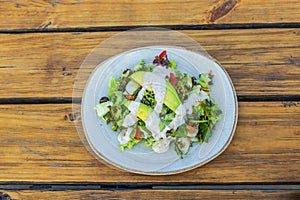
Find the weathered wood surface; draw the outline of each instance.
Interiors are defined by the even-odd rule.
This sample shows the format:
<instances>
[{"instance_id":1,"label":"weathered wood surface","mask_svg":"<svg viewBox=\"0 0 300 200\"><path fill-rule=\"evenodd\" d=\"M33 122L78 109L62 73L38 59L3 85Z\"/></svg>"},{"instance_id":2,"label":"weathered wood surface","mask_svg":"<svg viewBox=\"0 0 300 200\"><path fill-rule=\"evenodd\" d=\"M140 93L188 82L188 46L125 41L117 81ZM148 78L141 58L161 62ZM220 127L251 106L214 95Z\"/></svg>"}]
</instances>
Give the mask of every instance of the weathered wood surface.
<instances>
[{"instance_id":1,"label":"weathered wood surface","mask_svg":"<svg viewBox=\"0 0 300 200\"><path fill-rule=\"evenodd\" d=\"M217 30L195 31L181 31L200 43L207 51L225 67L232 79L238 94L239 95L300 95L300 29L252 29L248 30ZM46 97L72 97L73 84L78 72L79 67L85 58L95 47L106 39L118 33L114 32L97 32L95 33L41 33L19 34L3 34L0 38L0 75L0 98ZM151 45L151 40L146 44Z\"/></svg>"},{"instance_id":2,"label":"weathered wood surface","mask_svg":"<svg viewBox=\"0 0 300 200\"><path fill-rule=\"evenodd\" d=\"M184 1L165 1L167 0L138 1L118 0L113 2L104 0L98 1L89 0L85 1L80 0L76 1L67 0L59 1L52 1L32 0L23 2L21 1L15 1L3 0L0 5L0 29L4 30L21 29L39 29L62 28L79 28L117 26L182 25L223 24L250 23L265 23L300 22L300 4L298 0L282 0L274 1L268 0L264 1L256 0L221 0L215 1L211 0L207 1L192 0Z\"/></svg>"},{"instance_id":3,"label":"weathered wood surface","mask_svg":"<svg viewBox=\"0 0 300 200\"><path fill-rule=\"evenodd\" d=\"M143 176L112 169L99 162L89 154L81 142L74 126L75 120L80 120L80 116L74 117L70 104L8 105L0 105L0 181L28 181L47 182L51 181L66 182L70 181L97 182L197 182L205 183L248 182L300 182L300 172L300 102L239 102L239 119L237 129L233 141L225 152L214 160L204 166L182 174L167 177L163 176Z\"/></svg>"},{"instance_id":4,"label":"weathered wood surface","mask_svg":"<svg viewBox=\"0 0 300 200\"><path fill-rule=\"evenodd\" d=\"M4 192L13 199L221 199L300 199L299 189L278 189L280 184L287 186L300 184L300 29L300 0L261 1L257 0L207 0L170 1L162 0L141 1L117 0L112 3L108 1L83 0L60 0L52 1L34 0L22 1L0 0L0 103L0 125L0 200ZM125 30L136 26L160 26L180 29L221 29L219 30L188 30L180 31L198 42L215 58L223 65L231 77L239 96L244 97L243 102L239 102L239 121L233 141L225 152L208 164L185 173L171 176L142 176L112 169L91 156L81 142L74 125L81 117L72 111L72 104L54 103L72 97L73 84L84 59L98 44L119 33L112 31ZM157 186L147 189L95 188L93 184L127 185L143 184L163 185L168 187ZM192 186L221 186L217 183L228 186L227 189L201 189ZM237 189L230 183L255 185L256 189L246 187ZM166 41L175 46L179 42L166 37ZM179 186L179 182L183 188L171 189L172 184ZM111 48L122 50L117 42ZM72 184L85 185L85 188L73 187ZM61 184L58 190L51 188L56 184ZM27 189L24 184L38 185ZM291 97L291 101L278 101ZM150 38L145 44L152 45ZM260 102L245 102L252 99ZM256 29L234 29L238 27ZM269 186L273 189L266 189L262 186ZM22 104L4 104L13 102ZM135 48L135 43L128 47ZM273 99L278 102L267 102ZM39 102L39 98L47 99Z\"/></svg>"},{"instance_id":5,"label":"weathered wood surface","mask_svg":"<svg viewBox=\"0 0 300 200\"><path fill-rule=\"evenodd\" d=\"M156 199L179 199L183 200L198 199L218 199L222 196L222 199L265 199L280 200L287 199L291 200L300 198L300 193L297 191L268 191L254 190L250 191L240 190L222 190L218 191L208 190L129 190L131 191L123 190L116 191L104 190L91 190L59 191L53 191L21 190L19 191L2 191L3 193L8 194L11 198L15 200L48 199L59 199L63 200L76 199L111 199L118 200L137 199L141 200Z\"/></svg>"}]
</instances>

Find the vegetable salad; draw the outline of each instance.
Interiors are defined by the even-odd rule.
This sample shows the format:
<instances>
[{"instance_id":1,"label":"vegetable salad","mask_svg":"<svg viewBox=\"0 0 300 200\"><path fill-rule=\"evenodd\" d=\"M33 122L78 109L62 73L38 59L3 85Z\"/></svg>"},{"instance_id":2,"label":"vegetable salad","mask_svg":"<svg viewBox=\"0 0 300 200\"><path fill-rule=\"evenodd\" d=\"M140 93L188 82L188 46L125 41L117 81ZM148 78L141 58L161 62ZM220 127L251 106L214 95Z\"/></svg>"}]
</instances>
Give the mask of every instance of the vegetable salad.
<instances>
[{"instance_id":1,"label":"vegetable salad","mask_svg":"<svg viewBox=\"0 0 300 200\"><path fill-rule=\"evenodd\" d=\"M95 107L98 117L111 124L111 129L117 132L121 150L132 149L137 143L144 143L145 148L151 148L158 153L163 153L169 150L172 142L176 152L181 159L189 150L193 144L207 142L217 121L221 118L221 111L214 99L210 97L210 88L213 77L212 72L200 74L198 77L191 76L177 69L177 65L175 60L169 60L166 51L162 51L159 55L155 56L153 62L148 64L143 60L139 62L131 69L127 69L118 77L111 76L108 83L109 92L106 96L101 98Z\"/></svg>"}]
</instances>

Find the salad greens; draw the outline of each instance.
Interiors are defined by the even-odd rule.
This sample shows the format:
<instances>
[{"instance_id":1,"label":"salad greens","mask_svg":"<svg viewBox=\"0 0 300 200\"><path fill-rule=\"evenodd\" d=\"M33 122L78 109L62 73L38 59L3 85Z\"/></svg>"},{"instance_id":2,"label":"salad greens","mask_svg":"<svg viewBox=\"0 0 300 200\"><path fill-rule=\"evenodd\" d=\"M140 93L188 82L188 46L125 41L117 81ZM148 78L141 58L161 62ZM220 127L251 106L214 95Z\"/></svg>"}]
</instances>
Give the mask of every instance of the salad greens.
<instances>
[{"instance_id":1,"label":"salad greens","mask_svg":"<svg viewBox=\"0 0 300 200\"><path fill-rule=\"evenodd\" d=\"M110 76L108 84L109 90L108 97L102 97L99 104L95 106L98 117L103 119L107 123L111 123L111 129L118 132L118 138L121 150L131 149L138 143L143 142L146 147L151 147L155 152L162 153L168 150L170 143L175 143L175 150L180 158L187 154L190 146L194 143L199 143L208 142L209 138L212 134L212 129L220 118L222 113L214 99L210 97L210 88L213 77L212 72L200 74L198 77L192 77L176 69L176 60L169 61L165 50L160 55L156 56L152 64L148 64L143 60L131 69L127 69L117 78ZM156 79L159 84L155 83Z\"/></svg>"}]
</instances>

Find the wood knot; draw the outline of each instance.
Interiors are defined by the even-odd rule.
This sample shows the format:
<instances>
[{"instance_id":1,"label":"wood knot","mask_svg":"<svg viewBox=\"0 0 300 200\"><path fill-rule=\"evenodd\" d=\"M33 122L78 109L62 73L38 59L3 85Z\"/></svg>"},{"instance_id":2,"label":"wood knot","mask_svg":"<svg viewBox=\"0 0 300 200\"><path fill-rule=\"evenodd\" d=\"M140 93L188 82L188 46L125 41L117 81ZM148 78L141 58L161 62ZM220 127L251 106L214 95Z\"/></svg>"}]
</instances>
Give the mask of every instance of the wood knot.
<instances>
[{"instance_id":1,"label":"wood knot","mask_svg":"<svg viewBox=\"0 0 300 200\"><path fill-rule=\"evenodd\" d=\"M219 2L217 6L212 9L210 13L209 22L213 23L214 22L222 17L226 15L236 6L237 2L237 0L224 0L220 2Z\"/></svg>"},{"instance_id":2,"label":"wood knot","mask_svg":"<svg viewBox=\"0 0 300 200\"><path fill-rule=\"evenodd\" d=\"M294 102L288 101L290 102L282 102L284 108L285 107L297 107L297 104Z\"/></svg>"},{"instance_id":3,"label":"wood knot","mask_svg":"<svg viewBox=\"0 0 300 200\"><path fill-rule=\"evenodd\" d=\"M73 75L72 72L63 72L63 74L61 75L66 76L72 76Z\"/></svg>"},{"instance_id":4,"label":"wood knot","mask_svg":"<svg viewBox=\"0 0 300 200\"><path fill-rule=\"evenodd\" d=\"M78 119L78 113L69 113L69 114L64 116L64 120L68 120L72 122Z\"/></svg>"},{"instance_id":5,"label":"wood knot","mask_svg":"<svg viewBox=\"0 0 300 200\"><path fill-rule=\"evenodd\" d=\"M63 67L62 70L63 71L62 75L65 76L72 76L73 75L72 72L66 72L67 68L68 67Z\"/></svg>"}]
</instances>

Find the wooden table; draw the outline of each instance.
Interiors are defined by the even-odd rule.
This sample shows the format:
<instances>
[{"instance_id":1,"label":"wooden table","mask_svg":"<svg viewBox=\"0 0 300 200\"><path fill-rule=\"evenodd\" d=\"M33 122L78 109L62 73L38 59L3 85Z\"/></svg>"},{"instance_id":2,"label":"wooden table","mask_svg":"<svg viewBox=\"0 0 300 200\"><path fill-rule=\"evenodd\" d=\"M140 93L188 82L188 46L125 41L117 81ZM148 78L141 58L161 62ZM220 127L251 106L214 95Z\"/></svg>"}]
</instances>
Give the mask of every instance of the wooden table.
<instances>
[{"instance_id":1,"label":"wooden table","mask_svg":"<svg viewBox=\"0 0 300 200\"><path fill-rule=\"evenodd\" d=\"M0 194L0 199L178 199L259 199L300 199L300 0L261 0L209 0L167 1L163 0L141 1L117 0L112 3L107 1L75 0L43 1L39 0L17 1L1 0L0 5ZM237 92L239 104L239 117L235 136L228 149L216 159L202 167L181 174L169 176L147 176L118 171L99 162L89 154L81 142L73 123L81 119L72 112L72 90L74 81L81 63L93 48L106 39L120 32L142 26L157 26L172 29L184 33L198 42L215 58L224 66L232 79Z\"/></svg>"}]
</instances>

